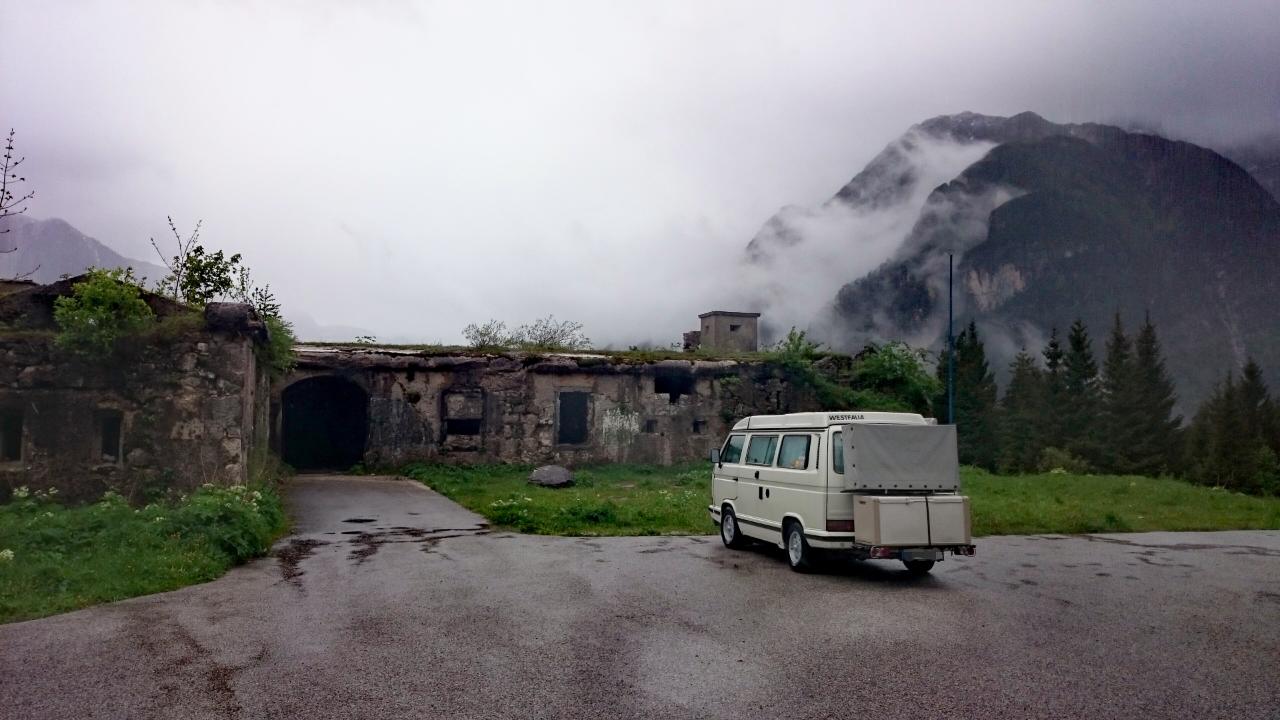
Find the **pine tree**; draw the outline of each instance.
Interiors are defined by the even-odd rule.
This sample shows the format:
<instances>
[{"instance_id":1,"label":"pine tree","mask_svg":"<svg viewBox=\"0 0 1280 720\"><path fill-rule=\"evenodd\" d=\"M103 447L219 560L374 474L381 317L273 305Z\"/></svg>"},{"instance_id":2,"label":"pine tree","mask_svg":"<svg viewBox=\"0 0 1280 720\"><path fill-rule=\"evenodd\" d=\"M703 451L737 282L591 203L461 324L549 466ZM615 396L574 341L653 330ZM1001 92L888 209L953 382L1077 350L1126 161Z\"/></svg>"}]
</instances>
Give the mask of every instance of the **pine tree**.
<instances>
[{"instance_id":1,"label":"pine tree","mask_svg":"<svg viewBox=\"0 0 1280 720\"><path fill-rule=\"evenodd\" d=\"M1175 463L1182 417L1173 415L1176 398L1174 387L1166 369L1156 331L1148 313L1135 341L1132 394L1134 403L1133 414L1129 420L1134 430L1127 456L1128 461L1126 471L1146 475L1158 475L1171 470Z\"/></svg>"},{"instance_id":2,"label":"pine tree","mask_svg":"<svg viewBox=\"0 0 1280 720\"><path fill-rule=\"evenodd\" d=\"M1064 365L1064 353L1058 339L1055 326L1042 353L1045 363L1043 374L1043 393L1041 404L1041 413L1038 423L1038 433L1042 446L1064 448L1064 402L1065 395L1066 371Z\"/></svg>"},{"instance_id":3,"label":"pine tree","mask_svg":"<svg viewBox=\"0 0 1280 720\"><path fill-rule=\"evenodd\" d=\"M1136 472L1135 452L1139 430L1137 426L1140 410L1137 399L1136 363L1131 342L1125 331L1118 311L1106 346L1107 352L1101 375L1102 401L1101 425L1105 433L1101 466L1108 471L1126 474Z\"/></svg>"},{"instance_id":4,"label":"pine tree","mask_svg":"<svg viewBox=\"0 0 1280 720\"><path fill-rule=\"evenodd\" d=\"M995 470L998 455L997 392L995 380L986 360L984 347L978 335L975 323L971 322L956 339L955 396L955 413L961 462Z\"/></svg>"},{"instance_id":5,"label":"pine tree","mask_svg":"<svg viewBox=\"0 0 1280 720\"><path fill-rule=\"evenodd\" d=\"M1101 401L1098 369L1093 355L1092 344L1087 328L1078 318L1071 326L1068 337L1068 349L1063 360L1063 394L1061 416L1060 447L1096 466L1101 458Z\"/></svg>"},{"instance_id":6,"label":"pine tree","mask_svg":"<svg viewBox=\"0 0 1280 720\"><path fill-rule=\"evenodd\" d=\"M999 467L1002 472L1026 472L1036 469L1043 449L1040 431L1040 421L1044 413L1044 378L1034 359L1024 348L1010 364L1010 381L999 408L1000 442Z\"/></svg>"}]
</instances>

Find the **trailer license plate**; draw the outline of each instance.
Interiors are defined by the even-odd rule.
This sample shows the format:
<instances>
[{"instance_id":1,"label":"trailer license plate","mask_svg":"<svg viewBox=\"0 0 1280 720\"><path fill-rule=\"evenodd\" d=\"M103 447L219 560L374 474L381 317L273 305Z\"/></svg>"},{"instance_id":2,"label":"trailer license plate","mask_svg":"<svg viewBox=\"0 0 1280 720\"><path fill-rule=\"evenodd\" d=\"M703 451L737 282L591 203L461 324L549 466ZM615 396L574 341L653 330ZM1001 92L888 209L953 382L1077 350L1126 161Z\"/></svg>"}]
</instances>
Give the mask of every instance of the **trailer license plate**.
<instances>
[{"instance_id":1,"label":"trailer license plate","mask_svg":"<svg viewBox=\"0 0 1280 720\"><path fill-rule=\"evenodd\" d=\"M938 560L941 552L931 549L908 549L903 551L901 556L903 560Z\"/></svg>"}]
</instances>

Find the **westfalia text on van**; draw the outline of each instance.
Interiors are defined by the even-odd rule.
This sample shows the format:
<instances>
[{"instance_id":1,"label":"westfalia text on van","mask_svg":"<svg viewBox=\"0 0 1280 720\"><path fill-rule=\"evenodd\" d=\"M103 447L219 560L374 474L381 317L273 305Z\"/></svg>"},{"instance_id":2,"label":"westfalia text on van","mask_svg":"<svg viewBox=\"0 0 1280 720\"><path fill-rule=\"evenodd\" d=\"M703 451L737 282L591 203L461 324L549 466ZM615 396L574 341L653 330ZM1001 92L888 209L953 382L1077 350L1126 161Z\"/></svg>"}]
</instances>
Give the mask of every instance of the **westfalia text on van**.
<instances>
[{"instance_id":1,"label":"westfalia text on van","mask_svg":"<svg viewBox=\"0 0 1280 720\"><path fill-rule=\"evenodd\" d=\"M737 422L720 448L713 451L711 520L718 525L725 546L737 549L750 539L775 543L785 549L792 569L806 570L813 562L814 550L846 552L860 559L898 559L913 573L926 573L947 554L974 556L969 499L959 494L959 474L955 428L912 413L866 412L851 411L799 413L749 417Z\"/></svg>"}]
</instances>

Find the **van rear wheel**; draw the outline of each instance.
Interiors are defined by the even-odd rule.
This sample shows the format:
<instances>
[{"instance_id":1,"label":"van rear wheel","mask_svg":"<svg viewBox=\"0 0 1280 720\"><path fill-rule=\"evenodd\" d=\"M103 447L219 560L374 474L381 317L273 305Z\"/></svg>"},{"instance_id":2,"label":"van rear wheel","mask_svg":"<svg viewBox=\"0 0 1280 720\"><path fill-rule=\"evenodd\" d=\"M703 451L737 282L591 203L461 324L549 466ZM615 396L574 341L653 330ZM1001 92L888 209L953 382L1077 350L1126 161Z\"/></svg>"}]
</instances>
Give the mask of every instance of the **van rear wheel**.
<instances>
[{"instance_id":1,"label":"van rear wheel","mask_svg":"<svg viewBox=\"0 0 1280 720\"><path fill-rule=\"evenodd\" d=\"M736 549L740 549L745 546L746 540L741 534L733 509L727 506L722 509L720 527L720 533L722 541L727 548Z\"/></svg>"},{"instance_id":2,"label":"van rear wheel","mask_svg":"<svg viewBox=\"0 0 1280 720\"><path fill-rule=\"evenodd\" d=\"M910 574L919 576L929 573L935 564L935 560L904 560L903 562L907 570Z\"/></svg>"},{"instance_id":3,"label":"van rear wheel","mask_svg":"<svg viewBox=\"0 0 1280 720\"><path fill-rule=\"evenodd\" d=\"M813 550L809 547L804 535L803 528L799 522L791 521L786 526L784 532L784 540L789 564L792 570L799 572L806 572L812 568Z\"/></svg>"}]
</instances>

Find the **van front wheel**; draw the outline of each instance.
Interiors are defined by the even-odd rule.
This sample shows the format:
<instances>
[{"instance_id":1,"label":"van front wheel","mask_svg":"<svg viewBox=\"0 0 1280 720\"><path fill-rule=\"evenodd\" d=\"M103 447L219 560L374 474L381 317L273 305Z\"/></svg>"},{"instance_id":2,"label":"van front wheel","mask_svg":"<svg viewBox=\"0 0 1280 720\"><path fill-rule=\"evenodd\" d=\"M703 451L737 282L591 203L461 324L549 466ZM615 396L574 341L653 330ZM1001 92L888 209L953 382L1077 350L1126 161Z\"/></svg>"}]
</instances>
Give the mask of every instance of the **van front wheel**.
<instances>
[{"instance_id":1,"label":"van front wheel","mask_svg":"<svg viewBox=\"0 0 1280 720\"><path fill-rule=\"evenodd\" d=\"M804 536L803 529L799 522L793 521L787 524L784 533L784 537L788 561L792 570L799 572L806 572L811 568L813 551L809 546Z\"/></svg>"},{"instance_id":2,"label":"van front wheel","mask_svg":"<svg viewBox=\"0 0 1280 720\"><path fill-rule=\"evenodd\" d=\"M746 540L741 533L734 512L730 507L727 506L722 509L720 527L720 532L722 541L726 547L733 549L739 549L745 546Z\"/></svg>"}]
</instances>

